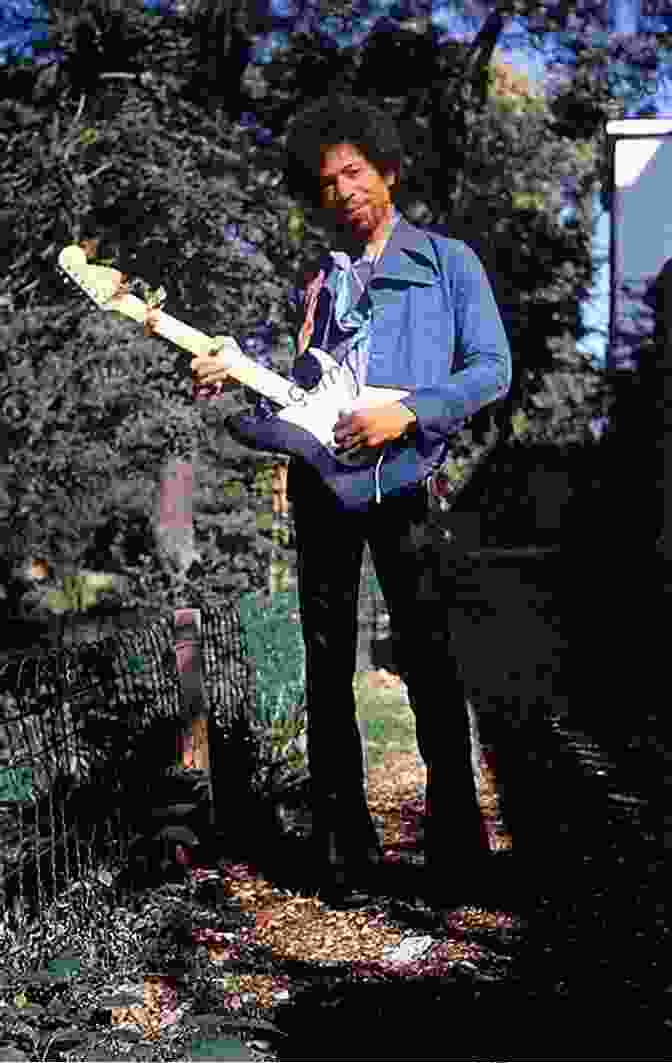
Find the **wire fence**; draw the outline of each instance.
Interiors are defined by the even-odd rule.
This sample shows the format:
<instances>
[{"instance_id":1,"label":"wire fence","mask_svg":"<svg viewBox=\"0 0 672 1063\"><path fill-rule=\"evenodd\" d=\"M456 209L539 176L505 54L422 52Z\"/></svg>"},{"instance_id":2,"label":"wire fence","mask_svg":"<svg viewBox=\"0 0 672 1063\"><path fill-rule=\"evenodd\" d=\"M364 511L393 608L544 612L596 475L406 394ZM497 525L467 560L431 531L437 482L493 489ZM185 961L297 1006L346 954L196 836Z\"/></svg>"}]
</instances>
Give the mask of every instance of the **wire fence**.
<instances>
[{"instance_id":1,"label":"wire fence","mask_svg":"<svg viewBox=\"0 0 672 1063\"><path fill-rule=\"evenodd\" d=\"M176 662L174 618L161 616L142 628L38 656L15 654L0 664L0 912L6 921L38 915L50 900L85 874L97 874L110 881L128 859L129 847L140 832L161 779L180 768L181 736L185 727L184 699ZM202 678L214 727L225 733L235 721L252 713L251 683L244 635L234 605L202 608L201 664Z\"/></svg>"},{"instance_id":2,"label":"wire fence","mask_svg":"<svg viewBox=\"0 0 672 1063\"><path fill-rule=\"evenodd\" d=\"M155 804L167 774L198 766L188 739L190 701L178 661L184 654L185 632L177 629L177 616L149 615L138 625L95 634L92 641L78 641L85 635L74 631L58 645L5 653L0 662L0 918L23 921L36 916L62 891L89 874L111 883L128 863L134 845L144 828L137 811ZM203 718L220 750L237 722L257 718L259 677L249 654L239 604L205 605L199 610L198 667L205 701ZM281 464L274 474L271 504L273 521L268 591L273 595L296 587L293 520L285 492L285 469ZM372 642L386 638L389 619L368 548L361 573L358 669L372 667ZM226 780L211 778L208 795L212 807ZM210 808L211 825L216 813Z\"/></svg>"}]
</instances>

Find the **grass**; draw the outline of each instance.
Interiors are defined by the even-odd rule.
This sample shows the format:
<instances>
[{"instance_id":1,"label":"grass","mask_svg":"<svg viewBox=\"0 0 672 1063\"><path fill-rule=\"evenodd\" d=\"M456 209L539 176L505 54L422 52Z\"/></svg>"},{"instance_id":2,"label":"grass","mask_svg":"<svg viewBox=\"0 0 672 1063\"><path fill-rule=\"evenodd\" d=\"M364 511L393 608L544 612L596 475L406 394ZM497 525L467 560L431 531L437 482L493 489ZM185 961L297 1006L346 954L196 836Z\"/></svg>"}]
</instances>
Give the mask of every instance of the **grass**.
<instances>
[{"instance_id":1,"label":"grass","mask_svg":"<svg viewBox=\"0 0 672 1063\"><path fill-rule=\"evenodd\" d=\"M413 712L397 685L388 687L375 682L372 678L375 673L360 672L356 675L354 687L358 718L368 726L368 754L370 767L375 768L382 765L386 752L414 752L416 748L415 719Z\"/></svg>"},{"instance_id":2,"label":"grass","mask_svg":"<svg viewBox=\"0 0 672 1063\"><path fill-rule=\"evenodd\" d=\"M424 789L425 773L417 748L414 712L396 682L384 672L358 672L355 678L354 687L358 718L367 724L367 747L369 782L380 798L381 786L386 792L384 812L391 830L399 815L399 797L409 783L412 790ZM479 759L474 766L477 772L481 808L493 848L500 850L512 848L512 839L502 819L496 774L490 753L481 747ZM395 778L401 788L400 795L393 795ZM409 774L415 777L415 783L409 782Z\"/></svg>"}]
</instances>

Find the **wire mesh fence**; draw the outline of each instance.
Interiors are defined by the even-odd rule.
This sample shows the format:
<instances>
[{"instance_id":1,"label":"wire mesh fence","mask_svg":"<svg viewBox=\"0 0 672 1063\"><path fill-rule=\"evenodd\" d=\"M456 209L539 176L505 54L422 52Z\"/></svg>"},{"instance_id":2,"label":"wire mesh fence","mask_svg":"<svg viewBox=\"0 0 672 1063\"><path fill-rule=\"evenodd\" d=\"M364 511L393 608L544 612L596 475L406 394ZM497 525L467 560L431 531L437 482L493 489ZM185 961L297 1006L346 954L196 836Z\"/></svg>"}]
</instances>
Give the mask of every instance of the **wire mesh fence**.
<instances>
[{"instance_id":1,"label":"wire mesh fence","mask_svg":"<svg viewBox=\"0 0 672 1063\"><path fill-rule=\"evenodd\" d=\"M51 898L86 874L101 875L107 883L128 863L133 844L142 828L137 811L151 804L162 785L159 778L186 766L183 742L188 713L176 658L180 636L176 634L176 616L146 616L141 626L125 627L81 641L75 636L49 648L8 652L0 661L0 917L13 919L38 915ZM213 769L230 761L220 750L240 722L258 718L258 675L250 656L239 603L201 605L199 664L211 730L220 752ZM284 479L276 475L272 500L273 541L279 548L271 557L270 600L278 600L297 584L292 516L284 491ZM372 642L386 637L388 616L368 549L361 574L358 668L370 668ZM211 803L226 788L224 779L214 779L209 792Z\"/></svg>"},{"instance_id":2,"label":"wire mesh fence","mask_svg":"<svg viewBox=\"0 0 672 1063\"><path fill-rule=\"evenodd\" d=\"M161 616L145 627L42 655L13 655L0 664L0 913L7 922L36 916L58 892L86 874L97 874L110 881L128 859L129 847L142 829L141 813L146 813L162 777L179 769L180 736L184 725L182 696L175 654L174 618ZM229 605L202 608L202 661L203 679L214 727L223 731L230 729L233 720L252 711L247 655L236 607Z\"/></svg>"}]
</instances>

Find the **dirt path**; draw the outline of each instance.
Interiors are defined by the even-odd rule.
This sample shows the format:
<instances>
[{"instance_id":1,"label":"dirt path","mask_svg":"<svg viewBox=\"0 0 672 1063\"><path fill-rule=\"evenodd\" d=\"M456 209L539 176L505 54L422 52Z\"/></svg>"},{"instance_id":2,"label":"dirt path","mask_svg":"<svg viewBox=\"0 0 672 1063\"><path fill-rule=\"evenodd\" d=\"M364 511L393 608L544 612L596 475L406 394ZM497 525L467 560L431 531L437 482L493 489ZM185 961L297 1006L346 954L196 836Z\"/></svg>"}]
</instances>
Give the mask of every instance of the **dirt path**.
<instances>
[{"instance_id":1,"label":"dirt path","mask_svg":"<svg viewBox=\"0 0 672 1063\"><path fill-rule=\"evenodd\" d=\"M412 848L400 841L399 832L406 836L418 833L421 841L426 781L426 769L417 750L414 717L403 683L392 673L382 669L357 674L355 686L359 720L365 733L369 772L369 806L383 833L383 842L388 848L401 845L405 856L413 857ZM475 782L492 850L511 849L511 836L506 830L502 819L495 777L493 751L479 742L474 764L478 771ZM401 825L400 818L406 812L412 816L413 822Z\"/></svg>"}]
</instances>

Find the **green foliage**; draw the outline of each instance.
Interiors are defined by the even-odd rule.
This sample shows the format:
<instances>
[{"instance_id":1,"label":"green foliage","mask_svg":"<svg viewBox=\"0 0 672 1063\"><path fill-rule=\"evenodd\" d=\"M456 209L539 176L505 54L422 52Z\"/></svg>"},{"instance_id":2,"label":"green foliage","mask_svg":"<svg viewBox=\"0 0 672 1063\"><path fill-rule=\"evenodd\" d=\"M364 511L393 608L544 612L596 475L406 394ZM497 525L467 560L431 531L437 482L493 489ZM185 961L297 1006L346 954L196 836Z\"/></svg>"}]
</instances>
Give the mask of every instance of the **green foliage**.
<instances>
[{"instance_id":1,"label":"green foliage","mask_svg":"<svg viewBox=\"0 0 672 1063\"><path fill-rule=\"evenodd\" d=\"M138 655L133 655L128 658L128 665L129 671L133 674L138 674L143 671L145 664L144 659Z\"/></svg>"},{"instance_id":2,"label":"green foliage","mask_svg":"<svg viewBox=\"0 0 672 1063\"><path fill-rule=\"evenodd\" d=\"M528 431L530 426L529 419L523 410L519 410L512 416L512 431L515 438L520 439L524 437Z\"/></svg>"},{"instance_id":3,"label":"green foliage","mask_svg":"<svg viewBox=\"0 0 672 1063\"><path fill-rule=\"evenodd\" d=\"M47 592L43 602L50 611L59 614L70 612L84 612L97 604L101 592L114 590L117 583L114 576L109 574L88 572L82 572L75 575L66 575L63 580L63 590L55 589Z\"/></svg>"},{"instance_id":4,"label":"green foliage","mask_svg":"<svg viewBox=\"0 0 672 1063\"><path fill-rule=\"evenodd\" d=\"M250 1060L254 1058L252 1054L242 1042L233 1037L218 1037L212 1040L194 1042L189 1050L190 1058L194 1060Z\"/></svg>"},{"instance_id":5,"label":"green foliage","mask_svg":"<svg viewBox=\"0 0 672 1063\"><path fill-rule=\"evenodd\" d=\"M305 229L305 221L303 211L297 207L291 209L288 213L287 230L290 241L294 250L300 249Z\"/></svg>"},{"instance_id":6,"label":"green foliage","mask_svg":"<svg viewBox=\"0 0 672 1063\"><path fill-rule=\"evenodd\" d=\"M249 657L254 664L256 675L256 717L270 727L292 721L297 708L302 706L305 698L305 652L299 619L298 592L288 591L269 596L258 594L243 595L239 603L240 620L246 635ZM278 729L279 743L284 737L284 731Z\"/></svg>"},{"instance_id":7,"label":"green foliage","mask_svg":"<svg viewBox=\"0 0 672 1063\"><path fill-rule=\"evenodd\" d=\"M131 495L133 488L124 481L124 429L135 425L142 412L132 413L132 388L141 388L141 370L134 364L129 332L112 320L88 320L78 329L70 314L65 315L59 336L40 328L45 312L20 311L5 329L8 354L2 377L6 397L3 412L13 462L5 468L4 484L10 503L5 516L23 533L25 543L38 555L78 568L90 536L104 519L116 493Z\"/></svg>"},{"instance_id":8,"label":"green foliage","mask_svg":"<svg viewBox=\"0 0 672 1063\"><path fill-rule=\"evenodd\" d=\"M5 464L0 501L5 521L15 530L15 543L63 566L122 569L129 578L124 604L172 605L172 585L156 555L150 521L166 456L199 452L202 457L195 510L202 567L185 591L198 600L207 581L209 597L226 597L263 584L270 542L256 526L257 499L252 490L255 467L264 464L257 456L245 455L217 429L236 400L215 409L194 408L188 376L188 355L155 338L146 339L136 325L113 314L83 315L83 304L54 303L55 278L51 261L46 279L43 264L30 286L41 285L42 304L7 314L0 326L7 361L0 368L0 446ZM105 197L112 194L115 214L121 216L120 196L125 188L132 200L161 203L164 213L148 211L162 242L151 247L155 286L163 275L173 282L173 299L184 295L182 315L193 323L204 305L211 320L225 311L240 336L255 312L268 319L268 304L257 305L259 260L251 266L233 246L222 248L219 228L230 200L217 176L189 177L192 194L183 193L175 175L176 155L167 142L160 150L161 133L149 133L135 98L113 123L98 123L93 139L86 116L73 120L61 145L54 144L47 160L27 151L24 180L35 185L32 218L24 213L25 199L14 203L12 232L32 254L49 242L53 254L83 231L97 231L115 262L143 253L135 244L121 249L119 230L97 223L107 209ZM214 301L207 285L216 280L219 261L246 287L252 301L241 311L239 291L228 284ZM127 174L112 186L99 179L92 187L77 178L78 167L119 168ZM78 196L70 230L59 235L58 218L68 189ZM184 254L166 234L181 232L184 225L201 244ZM73 176L63 184L58 152L68 156ZM187 146L178 165L186 174L192 154ZM11 146L20 156L30 146L25 136ZM192 267L198 271L197 300L187 274ZM212 158L206 150L201 165L206 172ZM162 250L167 272L158 270ZM274 319L279 304L274 288ZM133 233L143 243L140 226ZM13 296L4 304L12 310Z\"/></svg>"},{"instance_id":9,"label":"green foliage","mask_svg":"<svg viewBox=\"0 0 672 1063\"><path fill-rule=\"evenodd\" d=\"M33 776L32 769L28 767L10 768L3 766L0 770L0 801L27 801L33 798Z\"/></svg>"},{"instance_id":10,"label":"green foliage","mask_svg":"<svg viewBox=\"0 0 672 1063\"><path fill-rule=\"evenodd\" d=\"M366 589L369 594L375 597L382 597L382 591L377 574L376 574L375 569L371 568L367 574Z\"/></svg>"},{"instance_id":11,"label":"green foliage","mask_svg":"<svg viewBox=\"0 0 672 1063\"><path fill-rule=\"evenodd\" d=\"M285 311L286 280L325 240L317 219L297 208L278 186L285 119L331 79L386 100L390 68L362 62L366 48L334 49L314 32L295 34L271 64L255 69L260 92L248 106L275 134L263 143L231 115L212 117L186 101L184 89L198 74L198 18L163 20L134 3L112 14L106 5L91 3L81 13L59 3L50 9L50 46L62 48L69 63L38 75L54 84L0 127L0 183L8 190L0 217L0 453L0 516L7 530L0 551L3 561L35 553L68 570L122 571L127 578L123 606L173 607L176 592L173 577L157 554L151 525L163 466L169 455L199 455L194 504L197 562L180 592L192 602L235 597L265 585L274 530L259 500L266 497L269 460L242 450L221 432L222 419L238 402L234 397L193 407L188 356L113 314L89 314L58 288L53 267L60 248L87 235L99 238L98 258L168 291L167 311L213 334L227 332L243 340L261 323L271 331L270 352L274 366L284 372L291 358L291 324ZM466 46L453 40L439 46L426 28L394 39L395 56L423 57L417 89L385 102L399 119L409 157L397 204L412 218L466 240L481 254L496 292L512 345L515 371L512 391L494 417L503 442L588 440L588 423L609 399L597 375L575 351L580 334L578 306L591 284L590 219L580 212L573 226L558 222L559 187L588 196L605 160L598 129L615 104L605 55L617 45L576 49L576 73L547 99L512 82L509 89L465 96L466 165L459 164L459 196L446 181L435 89L453 82ZM482 458L484 431L491 428L491 412L459 433L449 474L460 482ZM129 76L96 80L94 92L76 81L115 68ZM86 20L94 33L87 52L80 30ZM337 21L345 13L331 3L327 9ZM640 68L653 70L647 52Z\"/></svg>"},{"instance_id":12,"label":"green foliage","mask_svg":"<svg viewBox=\"0 0 672 1063\"><path fill-rule=\"evenodd\" d=\"M374 718L369 720L367 724L367 737L369 741L377 743L381 741L387 736L386 729L386 721L381 719Z\"/></svg>"},{"instance_id":13,"label":"green foliage","mask_svg":"<svg viewBox=\"0 0 672 1063\"><path fill-rule=\"evenodd\" d=\"M262 592L243 595L238 602L241 625L245 634L249 660L252 666L255 695L255 718L237 719L227 733L224 775L238 779L240 784L265 801L306 778L306 750L305 652L299 621L298 594L294 591L268 595ZM234 763L230 764L232 750Z\"/></svg>"},{"instance_id":14,"label":"green foliage","mask_svg":"<svg viewBox=\"0 0 672 1063\"><path fill-rule=\"evenodd\" d=\"M47 966L47 972L51 977L59 979L75 976L80 973L82 965L81 960L77 957L65 955L61 955L60 957L52 959Z\"/></svg>"},{"instance_id":15,"label":"green foliage","mask_svg":"<svg viewBox=\"0 0 672 1063\"><path fill-rule=\"evenodd\" d=\"M295 707L292 718L282 721L276 721L270 728L260 724L252 729L250 745L251 765L249 786L251 791L264 801L270 800L303 784L308 776L306 756L305 712Z\"/></svg>"}]
</instances>

